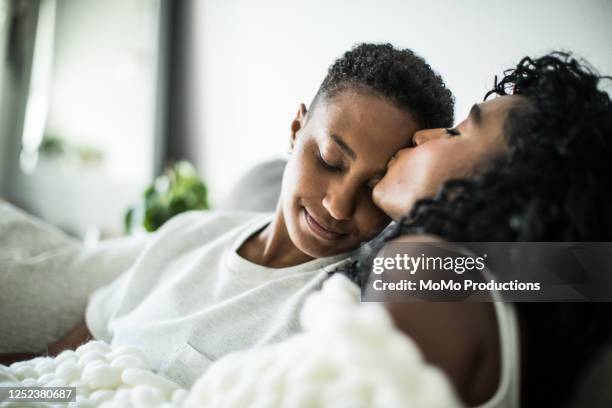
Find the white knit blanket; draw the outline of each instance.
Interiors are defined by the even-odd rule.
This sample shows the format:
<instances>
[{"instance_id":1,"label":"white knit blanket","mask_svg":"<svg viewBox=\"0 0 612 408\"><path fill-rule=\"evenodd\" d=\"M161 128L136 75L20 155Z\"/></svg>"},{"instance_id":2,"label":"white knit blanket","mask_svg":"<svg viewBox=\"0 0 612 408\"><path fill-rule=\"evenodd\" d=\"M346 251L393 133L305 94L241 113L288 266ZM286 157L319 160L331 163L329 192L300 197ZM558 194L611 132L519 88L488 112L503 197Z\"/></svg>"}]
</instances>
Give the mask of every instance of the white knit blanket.
<instances>
[{"instance_id":1,"label":"white knit blanket","mask_svg":"<svg viewBox=\"0 0 612 408\"><path fill-rule=\"evenodd\" d=\"M414 342L397 330L383 307L376 303L359 304L359 289L343 276L337 275L328 280L321 291L310 296L304 305L301 320L304 332L280 343L233 353L217 361L196 381L191 390L186 390L164 377L153 372L143 352L132 346L112 347L97 340L83 345L75 351L65 351L56 357L41 357L0 367L0 386L75 386L77 391L76 402L69 406L88 407L228 407L352 407L424 407L451 408L461 406L445 375L437 368L426 363Z\"/></svg>"}]
</instances>

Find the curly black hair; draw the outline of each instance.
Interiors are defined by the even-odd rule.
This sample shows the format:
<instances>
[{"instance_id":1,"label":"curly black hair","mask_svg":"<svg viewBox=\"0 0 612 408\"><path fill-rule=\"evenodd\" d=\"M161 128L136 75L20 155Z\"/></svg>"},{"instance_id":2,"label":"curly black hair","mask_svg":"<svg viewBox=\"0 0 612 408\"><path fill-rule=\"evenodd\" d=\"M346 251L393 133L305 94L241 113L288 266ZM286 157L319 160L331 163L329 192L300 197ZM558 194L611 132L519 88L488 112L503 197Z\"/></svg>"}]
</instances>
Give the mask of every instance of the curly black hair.
<instances>
[{"instance_id":1,"label":"curly black hair","mask_svg":"<svg viewBox=\"0 0 612 408\"><path fill-rule=\"evenodd\" d=\"M404 234L433 234L450 241L461 242L508 241L612 241L612 103L609 95L600 88L609 77L602 77L584 61L562 52L554 52L536 59L526 57L513 69L504 72L504 76L487 95L522 95L524 101L510 111L504 122L504 135L510 148L508 154L495 160L478 176L472 179L451 180L443 185L435 197L418 201L411 210L379 244ZM523 328L522 395L523 406L568 406L580 375L605 344L609 343L612 329L612 303L517 303L516 308ZM363 284L367 271L358 271L352 275Z\"/></svg>"},{"instance_id":2,"label":"curly black hair","mask_svg":"<svg viewBox=\"0 0 612 408\"><path fill-rule=\"evenodd\" d=\"M361 43L345 53L331 65L311 105L311 109L322 98L330 99L348 89L372 93L385 97L399 108L413 114L420 128L445 127L451 126L453 122L454 98L442 79L424 60L409 49L396 49L390 44Z\"/></svg>"},{"instance_id":3,"label":"curly black hair","mask_svg":"<svg viewBox=\"0 0 612 408\"><path fill-rule=\"evenodd\" d=\"M451 180L442 187L435 198L419 201L402 221L404 234L409 229L441 234L448 240L460 241L472 237L488 241L607 241L612 235L612 104L609 95L599 88L601 81L610 78L598 76L590 66L566 53L555 52L537 59L525 58L512 70L506 71L504 76L487 95L520 95L526 98L525 102L518 105L509 112L504 125L504 135L510 148L509 154L493 162L483 174L473 180ZM485 214L502 214L503 223L491 221Z\"/></svg>"}]
</instances>

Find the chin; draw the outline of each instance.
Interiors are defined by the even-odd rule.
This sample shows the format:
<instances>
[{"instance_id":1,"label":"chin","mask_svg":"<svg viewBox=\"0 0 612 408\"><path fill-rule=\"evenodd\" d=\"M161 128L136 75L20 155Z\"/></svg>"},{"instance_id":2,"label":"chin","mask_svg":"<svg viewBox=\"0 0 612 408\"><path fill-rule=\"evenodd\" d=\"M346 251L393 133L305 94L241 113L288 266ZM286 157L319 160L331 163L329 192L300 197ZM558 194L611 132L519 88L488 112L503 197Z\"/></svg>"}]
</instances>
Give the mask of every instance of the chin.
<instances>
[{"instance_id":1,"label":"chin","mask_svg":"<svg viewBox=\"0 0 612 408\"><path fill-rule=\"evenodd\" d=\"M303 219L303 215L296 220L295 229L296 235L294 240L293 236L292 239L297 248L304 253L314 258L319 258L337 255L351 250L357 247L357 245L352 245L349 241L352 237L347 237L333 241L318 237L309 227Z\"/></svg>"}]
</instances>

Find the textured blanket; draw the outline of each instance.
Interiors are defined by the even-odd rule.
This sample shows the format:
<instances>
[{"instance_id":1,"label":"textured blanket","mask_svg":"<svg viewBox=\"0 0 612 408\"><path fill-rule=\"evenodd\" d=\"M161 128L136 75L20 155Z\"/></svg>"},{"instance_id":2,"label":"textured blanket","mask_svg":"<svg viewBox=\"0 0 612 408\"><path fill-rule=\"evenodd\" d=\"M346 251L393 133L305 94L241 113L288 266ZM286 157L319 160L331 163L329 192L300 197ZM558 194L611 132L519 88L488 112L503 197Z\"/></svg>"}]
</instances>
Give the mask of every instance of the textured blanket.
<instances>
[{"instance_id":1,"label":"textured blanket","mask_svg":"<svg viewBox=\"0 0 612 408\"><path fill-rule=\"evenodd\" d=\"M101 342L93 341L83 345L75 351L67 350L54 358L42 357L0 368L0 386L76 386L76 402L70 406L89 407L307 407L424 407L450 408L460 406L448 380L440 370L426 363L416 345L394 327L389 316L380 304L359 304L359 289L343 276L337 275L327 281L322 290L307 299L301 317L304 332L280 343L233 353L215 362L196 382L190 391L151 371L147 358L139 349L129 346L112 347Z\"/></svg>"}]
</instances>

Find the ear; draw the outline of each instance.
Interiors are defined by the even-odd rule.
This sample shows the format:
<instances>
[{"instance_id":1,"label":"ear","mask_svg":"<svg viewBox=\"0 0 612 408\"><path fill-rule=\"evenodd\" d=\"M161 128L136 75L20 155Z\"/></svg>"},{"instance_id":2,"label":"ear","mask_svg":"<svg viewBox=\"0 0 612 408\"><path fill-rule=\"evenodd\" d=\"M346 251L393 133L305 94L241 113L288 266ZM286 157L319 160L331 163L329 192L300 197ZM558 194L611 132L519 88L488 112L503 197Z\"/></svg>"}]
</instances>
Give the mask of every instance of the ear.
<instances>
[{"instance_id":1,"label":"ear","mask_svg":"<svg viewBox=\"0 0 612 408\"><path fill-rule=\"evenodd\" d=\"M296 115L296 116L291 123L291 129L290 146L293 147L297 136L297 132L305 126L306 121L308 112L306 106L301 102Z\"/></svg>"}]
</instances>

